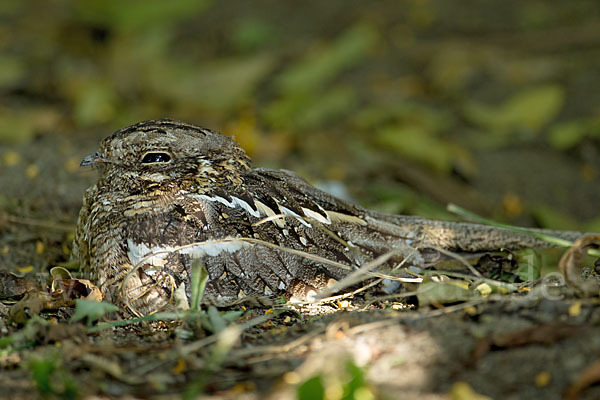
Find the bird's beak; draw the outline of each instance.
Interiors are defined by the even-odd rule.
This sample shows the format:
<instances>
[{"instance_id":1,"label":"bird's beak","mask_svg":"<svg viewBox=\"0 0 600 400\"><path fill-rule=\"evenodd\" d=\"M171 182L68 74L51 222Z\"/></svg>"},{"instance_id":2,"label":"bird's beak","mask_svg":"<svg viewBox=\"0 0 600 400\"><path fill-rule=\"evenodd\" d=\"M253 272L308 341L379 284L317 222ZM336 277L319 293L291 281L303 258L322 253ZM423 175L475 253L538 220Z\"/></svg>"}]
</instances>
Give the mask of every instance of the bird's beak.
<instances>
[{"instance_id":1,"label":"bird's beak","mask_svg":"<svg viewBox=\"0 0 600 400\"><path fill-rule=\"evenodd\" d=\"M105 162L105 159L103 159L101 153L97 152L94 153L84 158L81 163L80 166L86 166L95 165L99 163Z\"/></svg>"}]
</instances>

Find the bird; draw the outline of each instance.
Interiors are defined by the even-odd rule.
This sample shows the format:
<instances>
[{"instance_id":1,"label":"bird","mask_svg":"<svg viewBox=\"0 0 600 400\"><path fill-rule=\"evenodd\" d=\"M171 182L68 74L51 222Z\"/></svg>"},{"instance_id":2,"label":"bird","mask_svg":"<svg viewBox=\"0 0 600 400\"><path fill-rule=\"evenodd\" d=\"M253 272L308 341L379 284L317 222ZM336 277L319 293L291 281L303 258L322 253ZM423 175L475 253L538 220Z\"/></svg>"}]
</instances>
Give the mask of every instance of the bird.
<instances>
[{"instance_id":1,"label":"bird","mask_svg":"<svg viewBox=\"0 0 600 400\"><path fill-rule=\"evenodd\" d=\"M228 305L252 296L283 297L290 300L315 298L316 294L369 263L377 263L380 269L389 271L400 266L424 267L441 255L439 249L469 253L528 247L548 247L547 243L530 236L495 227L463 222L440 221L378 212L336 197L318 189L293 172L281 169L255 168L245 152L234 139L212 130L169 119L157 119L140 122L123 128L102 140L98 151L84 158L80 165L98 169L98 180L85 192L71 255L102 292L104 300L118 305L124 313L139 316L183 306L190 299L192 267L198 259L209 274L202 301L207 304ZM580 236L578 232L551 232L558 236L573 240Z\"/></svg>"}]
</instances>

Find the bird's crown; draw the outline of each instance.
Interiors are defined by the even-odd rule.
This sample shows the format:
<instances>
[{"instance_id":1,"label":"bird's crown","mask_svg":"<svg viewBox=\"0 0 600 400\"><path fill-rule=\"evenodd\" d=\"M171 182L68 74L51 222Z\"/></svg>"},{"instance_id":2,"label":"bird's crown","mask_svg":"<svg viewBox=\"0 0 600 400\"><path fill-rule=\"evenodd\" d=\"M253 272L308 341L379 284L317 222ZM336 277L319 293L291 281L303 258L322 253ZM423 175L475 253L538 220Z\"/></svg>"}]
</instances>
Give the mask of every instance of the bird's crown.
<instances>
[{"instance_id":1,"label":"bird's crown","mask_svg":"<svg viewBox=\"0 0 600 400\"><path fill-rule=\"evenodd\" d=\"M82 161L82 165L93 165L102 171L101 179L112 180L133 179L155 182L170 181L181 179L194 179L208 183L225 183L239 179L239 175L250 168L250 161L245 153L234 140L217 132L180 122L166 119L159 119L141 122L121 129L104 139L101 143L99 151L87 157Z\"/></svg>"}]
</instances>

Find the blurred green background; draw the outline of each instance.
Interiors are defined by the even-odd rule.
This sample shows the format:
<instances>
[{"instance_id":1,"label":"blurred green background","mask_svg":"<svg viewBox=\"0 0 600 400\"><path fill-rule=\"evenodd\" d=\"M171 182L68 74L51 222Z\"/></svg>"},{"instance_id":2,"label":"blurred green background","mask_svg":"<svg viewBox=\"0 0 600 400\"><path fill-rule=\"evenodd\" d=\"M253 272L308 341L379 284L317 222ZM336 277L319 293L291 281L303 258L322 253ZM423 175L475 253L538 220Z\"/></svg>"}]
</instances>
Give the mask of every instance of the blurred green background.
<instances>
[{"instance_id":1,"label":"blurred green background","mask_svg":"<svg viewBox=\"0 0 600 400\"><path fill-rule=\"evenodd\" d=\"M78 160L95 147L98 140L120 127L145 119L164 117L183 120L234 135L258 165L294 169L312 182L339 189L341 182L354 200L383 211L446 218L445 203L454 202L477 213L515 224L600 231L598 172L600 161L600 2L551 0L515 1L444 0L288 2L278 1L116 0L3 0L0 5L0 171L4 188L0 190L0 209L17 214L54 213L54 218L74 223L83 188L92 179L78 170ZM70 191L73 182L83 182Z\"/></svg>"}]
</instances>

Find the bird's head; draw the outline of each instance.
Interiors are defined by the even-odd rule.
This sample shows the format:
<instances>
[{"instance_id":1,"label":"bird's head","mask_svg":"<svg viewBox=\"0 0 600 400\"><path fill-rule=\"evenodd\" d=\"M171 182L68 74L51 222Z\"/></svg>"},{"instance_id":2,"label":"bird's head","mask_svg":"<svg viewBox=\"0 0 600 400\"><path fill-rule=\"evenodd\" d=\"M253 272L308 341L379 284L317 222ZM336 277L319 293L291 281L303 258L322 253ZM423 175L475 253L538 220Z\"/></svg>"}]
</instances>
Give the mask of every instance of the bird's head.
<instances>
[{"instance_id":1,"label":"bird's head","mask_svg":"<svg viewBox=\"0 0 600 400\"><path fill-rule=\"evenodd\" d=\"M143 188L146 184L154 187L169 182L190 185L197 187L241 183L241 174L250 169L250 161L245 153L234 140L219 133L192 125L165 119L160 119L141 122L119 130L102 141L98 152L84 158L81 165L91 165L101 171L100 181L105 185L120 184L126 190L130 188Z\"/></svg>"}]
</instances>

